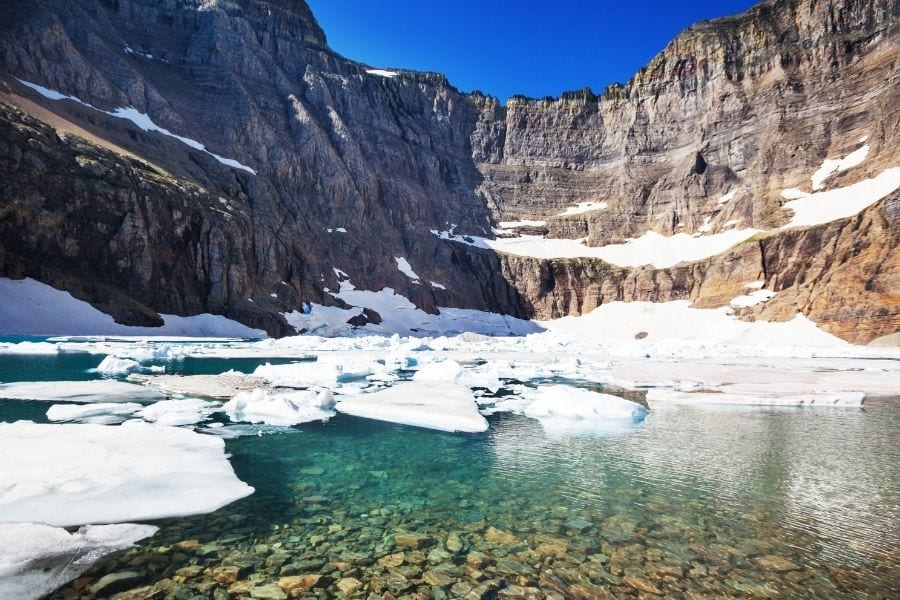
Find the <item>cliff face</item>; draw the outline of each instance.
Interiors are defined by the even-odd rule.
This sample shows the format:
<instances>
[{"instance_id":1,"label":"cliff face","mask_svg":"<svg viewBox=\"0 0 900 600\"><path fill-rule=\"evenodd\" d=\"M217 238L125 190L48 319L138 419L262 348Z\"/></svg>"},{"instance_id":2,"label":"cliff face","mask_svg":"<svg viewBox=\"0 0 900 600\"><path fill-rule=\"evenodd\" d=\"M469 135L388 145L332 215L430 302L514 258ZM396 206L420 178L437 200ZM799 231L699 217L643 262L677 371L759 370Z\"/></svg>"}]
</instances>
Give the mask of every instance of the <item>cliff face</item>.
<instances>
[{"instance_id":1,"label":"cliff face","mask_svg":"<svg viewBox=\"0 0 900 600\"><path fill-rule=\"evenodd\" d=\"M897 288L895 200L888 199L857 217L802 231L789 230L698 262L666 269L616 267L595 259L541 260L504 255L437 238L431 229L487 236L498 220L541 219L551 237L586 238L589 245L602 245L647 233L715 232L733 225L765 229L787 222L780 191L792 187L809 190L809 176L826 156L845 155L866 135L870 154L862 165L828 180L834 187L875 175L896 162L900 105L896 6L888 0L847 0L838 4L801 0L763 3L742 16L698 24L680 35L627 85L610 87L600 98L586 90L553 100L511 99L505 107L489 96L460 94L441 75L403 71L378 74L329 50L323 33L305 3L285 0L86 0L11 0L0 7L0 275L37 277L91 301L124 322L154 323L158 313L218 312L281 336L293 332L281 315L307 302L342 304L325 290L338 288L334 269L341 269L362 289L393 288L426 310L455 305L528 317L584 312L605 301L691 298L702 307L726 304L746 282L761 278L783 291L760 317L789 319L798 308L843 337L862 342L900 329ZM557 217L564 208L586 201L608 203L604 210ZM424 282L417 284L397 270L395 258L406 256ZM51 99L20 79L79 100ZM848 310L827 299L849 294L858 299ZM823 247L842 260L823 263Z\"/></svg>"}]
</instances>

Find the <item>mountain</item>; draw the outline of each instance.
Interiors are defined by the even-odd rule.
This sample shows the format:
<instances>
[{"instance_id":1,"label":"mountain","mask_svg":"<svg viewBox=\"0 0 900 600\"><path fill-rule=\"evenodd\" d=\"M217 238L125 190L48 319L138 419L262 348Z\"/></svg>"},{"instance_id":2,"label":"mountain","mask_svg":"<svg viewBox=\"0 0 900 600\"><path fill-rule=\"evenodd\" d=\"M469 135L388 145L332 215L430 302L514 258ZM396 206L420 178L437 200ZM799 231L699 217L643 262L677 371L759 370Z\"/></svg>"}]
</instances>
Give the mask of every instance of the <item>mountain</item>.
<instances>
[{"instance_id":1,"label":"mountain","mask_svg":"<svg viewBox=\"0 0 900 600\"><path fill-rule=\"evenodd\" d=\"M777 294L766 302L736 309L743 319L785 320L801 311L829 332L859 344L900 331L900 135L900 52L897 4L891 0L784 0L763 2L741 15L699 23L680 34L627 84L563 94L559 99L496 98L459 92L441 74L375 69L334 53L306 3L287 0L6 0L0 10L0 277L33 277L84 299L126 324L156 325L164 314L218 313L278 336L296 333L286 316L318 306L351 308L338 289L393 290L429 313L449 306L544 318L588 312L602 303L618 300L693 300L695 307L723 306L760 285ZM354 325L379 322L381 314L360 304Z\"/></svg>"}]
</instances>

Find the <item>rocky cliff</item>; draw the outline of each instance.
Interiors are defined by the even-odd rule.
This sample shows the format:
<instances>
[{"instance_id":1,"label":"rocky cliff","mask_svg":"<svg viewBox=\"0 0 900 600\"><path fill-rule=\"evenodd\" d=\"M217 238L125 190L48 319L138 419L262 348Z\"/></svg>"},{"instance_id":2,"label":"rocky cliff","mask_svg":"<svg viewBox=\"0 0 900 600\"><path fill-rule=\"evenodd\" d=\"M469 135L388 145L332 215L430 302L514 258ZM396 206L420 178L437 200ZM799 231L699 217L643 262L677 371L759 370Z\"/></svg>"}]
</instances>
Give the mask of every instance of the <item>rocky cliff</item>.
<instances>
[{"instance_id":1,"label":"rocky cliff","mask_svg":"<svg viewBox=\"0 0 900 600\"><path fill-rule=\"evenodd\" d=\"M33 276L88 300L123 322L153 324L161 313L217 312L277 335L294 333L282 315L308 302L338 306L336 268L362 289L392 288L431 313L446 305L542 317L585 312L606 301L692 298L699 307L725 305L750 281L761 279L780 295L762 307L746 310L748 318L790 318L798 309L840 336L862 343L899 330L896 194L853 217L765 234L713 257L666 269L620 267L589 258L541 260L498 253L437 237L432 230L488 237L499 221L530 219L541 234L603 246L647 233L710 235L736 227L770 230L789 222L782 189L811 191L809 180L824 159L847 155L867 140L865 162L827 178L826 189L868 179L897 164L900 105L897 4L889 0L764 2L743 15L699 24L683 32L629 82L596 95L588 90L543 100L512 98L506 104L477 93L463 95L438 74L374 70L332 52L306 4L284 0L85 0L9 0L0 10L0 276ZM396 257L406 257L422 279L415 282L397 269ZM558 214L585 201L606 208Z\"/></svg>"}]
</instances>

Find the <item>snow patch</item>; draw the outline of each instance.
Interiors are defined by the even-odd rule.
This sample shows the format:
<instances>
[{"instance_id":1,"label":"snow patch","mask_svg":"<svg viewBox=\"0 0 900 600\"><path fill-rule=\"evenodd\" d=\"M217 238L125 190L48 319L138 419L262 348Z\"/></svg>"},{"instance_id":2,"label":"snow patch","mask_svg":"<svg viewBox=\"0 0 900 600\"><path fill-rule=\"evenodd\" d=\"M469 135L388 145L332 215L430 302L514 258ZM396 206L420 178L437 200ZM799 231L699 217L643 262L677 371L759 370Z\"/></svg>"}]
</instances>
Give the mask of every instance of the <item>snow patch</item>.
<instances>
[{"instance_id":1,"label":"snow patch","mask_svg":"<svg viewBox=\"0 0 900 600\"><path fill-rule=\"evenodd\" d=\"M393 78L399 75L398 72L380 69L367 69L366 73L377 76L389 78Z\"/></svg>"},{"instance_id":2,"label":"snow patch","mask_svg":"<svg viewBox=\"0 0 900 600\"><path fill-rule=\"evenodd\" d=\"M253 329L220 315L203 314L186 317L162 314L164 325L160 327L132 327L116 323L111 316L100 311L86 302L76 299L69 293L29 278L17 280L0 277L0 335L95 335L169 336L259 338L266 336L265 331Z\"/></svg>"},{"instance_id":3,"label":"snow patch","mask_svg":"<svg viewBox=\"0 0 900 600\"><path fill-rule=\"evenodd\" d=\"M540 220L519 220L517 221L503 221L498 223L498 226L502 229L512 229L522 227L541 227L546 225L546 221Z\"/></svg>"},{"instance_id":4,"label":"snow patch","mask_svg":"<svg viewBox=\"0 0 900 600\"><path fill-rule=\"evenodd\" d=\"M405 257L394 257L397 264L398 270L410 279L415 282L419 282L420 278L413 270L410 264Z\"/></svg>"},{"instance_id":5,"label":"snow patch","mask_svg":"<svg viewBox=\"0 0 900 600\"><path fill-rule=\"evenodd\" d=\"M143 130L148 132L153 131L175 139L191 147L209 155L222 164L234 168L244 170L254 175L258 174L255 170L234 160L223 157L210 151L201 143L195 140L175 134L155 124L149 116L132 107L122 107L116 108L111 111L105 111L96 107L73 96L67 96L34 83L18 79L19 82L51 100L71 100L97 111L118 118L130 121Z\"/></svg>"},{"instance_id":6,"label":"snow patch","mask_svg":"<svg viewBox=\"0 0 900 600\"><path fill-rule=\"evenodd\" d=\"M744 308L756 306L769 300L778 293L773 291L764 289L759 289L748 294L738 296L731 300L730 305L736 308Z\"/></svg>"},{"instance_id":7,"label":"snow patch","mask_svg":"<svg viewBox=\"0 0 900 600\"><path fill-rule=\"evenodd\" d=\"M835 173L842 172L859 165L864 161L869 152L869 146L866 144L842 158L838 159L825 159L819 169L815 171L811 178L813 190L820 190L824 185L824 181L830 177Z\"/></svg>"},{"instance_id":8,"label":"snow patch","mask_svg":"<svg viewBox=\"0 0 900 600\"><path fill-rule=\"evenodd\" d=\"M877 202L900 187L900 166L882 171L878 176L841 188L809 194L798 197L784 204L784 208L792 210L794 214L790 222L781 228L802 227L822 224L835 220L852 216ZM793 190L784 190L781 195L787 199L786 193Z\"/></svg>"},{"instance_id":9,"label":"snow patch","mask_svg":"<svg viewBox=\"0 0 900 600\"><path fill-rule=\"evenodd\" d=\"M584 214L584 213L601 210L608 208L608 202L596 202L588 201L586 202L581 202L576 205L571 207L567 207L564 211L560 212L557 216L568 216Z\"/></svg>"},{"instance_id":10,"label":"snow patch","mask_svg":"<svg viewBox=\"0 0 900 600\"><path fill-rule=\"evenodd\" d=\"M734 198L737 193L737 188L721 196L717 202L717 205L721 206L729 202Z\"/></svg>"}]
</instances>

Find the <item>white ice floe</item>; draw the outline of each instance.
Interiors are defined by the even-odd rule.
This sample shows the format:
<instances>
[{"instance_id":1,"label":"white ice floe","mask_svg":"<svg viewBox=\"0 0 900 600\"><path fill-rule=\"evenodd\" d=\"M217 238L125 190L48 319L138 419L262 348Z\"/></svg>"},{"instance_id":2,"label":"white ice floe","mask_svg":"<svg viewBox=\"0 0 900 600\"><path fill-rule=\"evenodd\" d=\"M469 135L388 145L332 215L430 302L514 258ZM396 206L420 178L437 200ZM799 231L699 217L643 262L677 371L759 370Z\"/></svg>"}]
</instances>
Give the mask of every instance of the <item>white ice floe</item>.
<instances>
[{"instance_id":1,"label":"white ice floe","mask_svg":"<svg viewBox=\"0 0 900 600\"><path fill-rule=\"evenodd\" d=\"M77 577L103 556L112 552L132 546L136 542L154 535L159 528L150 525L120 524L95 526L87 525L71 533L62 528L39 523L0 523L0 598L20 600L36 600Z\"/></svg>"},{"instance_id":2,"label":"white ice floe","mask_svg":"<svg viewBox=\"0 0 900 600\"><path fill-rule=\"evenodd\" d=\"M160 392L144 386L112 380L96 380L92 381L53 381L19 382L0 384L0 399L80 403L117 402L134 402L146 404L164 400L165 396Z\"/></svg>"},{"instance_id":3,"label":"white ice floe","mask_svg":"<svg viewBox=\"0 0 900 600\"><path fill-rule=\"evenodd\" d=\"M495 393L501 386L498 370L490 363L484 365L463 367L459 362L450 359L428 363L418 369L413 378L415 383L437 383L444 384L449 383L463 385L472 388L483 388Z\"/></svg>"},{"instance_id":4,"label":"white ice floe","mask_svg":"<svg viewBox=\"0 0 900 600\"><path fill-rule=\"evenodd\" d=\"M108 424L112 422L121 422L143 408L141 404L129 402L111 403L100 403L88 404L53 404L47 411L47 418L52 421L68 421L85 423Z\"/></svg>"},{"instance_id":5,"label":"white ice floe","mask_svg":"<svg viewBox=\"0 0 900 600\"><path fill-rule=\"evenodd\" d=\"M193 425L208 419L211 414L221 408L217 403L196 399L174 399L157 402L141 409L135 415L149 422L164 426L178 426Z\"/></svg>"},{"instance_id":6,"label":"white ice floe","mask_svg":"<svg viewBox=\"0 0 900 600\"><path fill-rule=\"evenodd\" d=\"M869 146L866 144L842 158L838 159L825 159L820 167L814 173L811 178L813 190L820 190L824 185L824 181L836 173L845 171L862 163L869 153Z\"/></svg>"},{"instance_id":7,"label":"white ice floe","mask_svg":"<svg viewBox=\"0 0 900 600\"><path fill-rule=\"evenodd\" d=\"M900 166L884 170L874 178L866 179L845 187L803 195L795 194L796 190L783 190L782 196L790 199L783 207L793 211L793 218L782 228L809 226L823 224L835 220L852 216L870 206L900 187Z\"/></svg>"},{"instance_id":8,"label":"white ice floe","mask_svg":"<svg viewBox=\"0 0 900 600\"><path fill-rule=\"evenodd\" d=\"M59 353L60 349L59 345L55 343L45 342L32 342L24 341L16 343L0 343L0 354L38 355L54 355Z\"/></svg>"},{"instance_id":9,"label":"white ice floe","mask_svg":"<svg viewBox=\"0 0 900 600\"><path fill-rule=\"evenodd\" d=\"M523 398L532 402L523 410L525 415L539 420L543 423L549 421L576 421L585 424L600 424L612 421L635 423L643 421L647 413L645 408L639 404L619 397L564 385L546 385L522 393Z\"/></svg>"},{"instance_id":10,"label":"white ice floe","mask_svg":"<svg viewBox=\"0 0 900 600\"><path fill-rule=\"evenodd\" d=\"M399 73L394 71L387 70L381 69L367 69L366 73L377 76L389 78L393 78L399 75Z\"/></svg>"},{"instance_id":11,"label":"white ice floe","mask_svg":"<svg viewBox=\"0 0 900 600\"><path fill-rule=\"evenodd\" d=\"M450 432L481 432L488 430L488 423L480 413L471 390L463 386L452 384L437 386L424 383L401 383L381 391L342 398L335 407L340 412L360 417Z\"/></svg>"},{"instance_id":12,"label":"white ice floe","mask_svg":"<svg viewBox=\"0 0 900 600\"><path fill-rule=\"evenodd\" d=\"M558 216L570 216L583 214L589 212L602 210L608 208L608 202L599 202L587 201L578 203L576 206L568 207L563 211L558 214Z\"/></svg>"},{"instance_id":13,"label":"white ice floe","mask_svg":"<svg viewBox=\"0 0 900 600\"><path fill-rule=\"evenodd\" d=\"M123 375L140 369L140 362L126 358L120 358L114 355L107 355L101 362L96 369L99 374L110 376Z\"/></svg>"},{"instance_id":14,"label":"white ice floe","mask_svg":"<svg viewBox=\"0 0 900 600\"><path fill-rule=\"evenodd\" d=\"M327 390L318 392L310 390L286 393L271 393L259 388L251 391L240 393L224 405L223 409L232 421L254 423L286 427L314 421L326 421L335 414L333 410L335 402L331 393Z\"/></svg>"},{"instance_id":15,"label":"white ice floe","mask_svg":"<svg viewBox=\"0 0 900 600\"><path fill-rule=\"evenodd\" d=\"M384 370L384 366L373 359L365 357L344 357L322 356L316 361L308 361L296 363L276 365L267 364L259 366L254 370L253 375L262 378L274 386L296 388L331 387L348 382L362 379L375 373Z\"/></svg>"},{"instance_id":16,"label":"white ice floe","mask_svg":"<svg viewBox=\"0 0 900 600\"><path fill-rule=\"evenodd\" d=\"M252 493L253 489L237 479L227 459L222 439L184 429L136 424L112 426L77 424L42 424L20 421L0 425L0 482L0 514L5 521L39 522L60 526L121 522L189 515L210 512Z\"/></svg>"},{"instance_id":17,"label":"white ice floe","mask_svg":"<svg viewBox=\"0 0 900 600\"><path fill-rule=\"evenodd\" d=\"M410 279L416 282L419 282L420 278L414 271L409 263L405 257L394 257L397 264L398 270Z\"/></svg>"},{"instance_id":18,"label":"white ice floe","mask_svg":"<svg viewBox=\"0 0 900 600\"><path fill-rule=\"evenodd\" d=\"M737 308L753 307L766 302L778 294L772 290L758 289L750 293L738 296L730 301L730 306Z\"/></svg>"},{"instance_id":19,"label":"white ice floe","mask_svg":"<svg viewBox=\"0 0 900 600\"><path fill-rule=\"evenodd\" d=\"M185 317L173 315L162 315L165 324L160 327L132 327L116 323L111 316L96 309L88 303L73 297L68 293L29 278L17 280L0 277L0 335L81 335L182 336L250 338L260 338L266 335L264 331L253 329L219 315L204 314Z\"/></svg>"},{"instance_id":20,"label":"white ice floe","mask_svg":"<svg viewBox=\"0 0 900 600\"><path fill-rule=\"evenodd\" d=\"M771 393L732 393L719 391L707 392L687 392L668 389L649 389L647 395L647 402L652 406L670 404L702 405L706 404L727 405L782 406L815 407L859 407L863 405L866 395L860 392L814 393L775 392Z\"/></svg>"},{"instance_id":21,"label":"white ice floe","mask_svg":"<svg viewBox=\"0 0 900 600\"><path fill-rule=\"evenodd\" d=\"M543 259L566 258L599 258L614 265L628 267L648 265L658 268L667 268L682 262L698 261L719 254L758 233L757 229L726 230L716 234L695 237L682 232L668 237L649 230L638 238L629 240L624 243L595 247L584 245L584 239L561 239L526 235L492 240L474 236L463 237L449 232L431 231L437 236L448 240L505 253Z\"/></svg>"},{"instance_id":22,"label":"white ice floe","mask_svg":"<svg viewBox=\"0 0 900 600\"><path fill-rule=\"evenodd\" d=\"M19 82L51 100L71 100L97 111L118 118L130 121L143 130L157 132L168 137L172 137L190 147L206 153L222 164L234 168L243 170L255 175L257 174L255 170L234 160L223 157L210 151L201 143L193 139L175 134L155 124L149 116L132 107L121 107L106 111L98 108L73 96L67 96L34 83L18 79Z\"/></svg>"}]
</instances>

